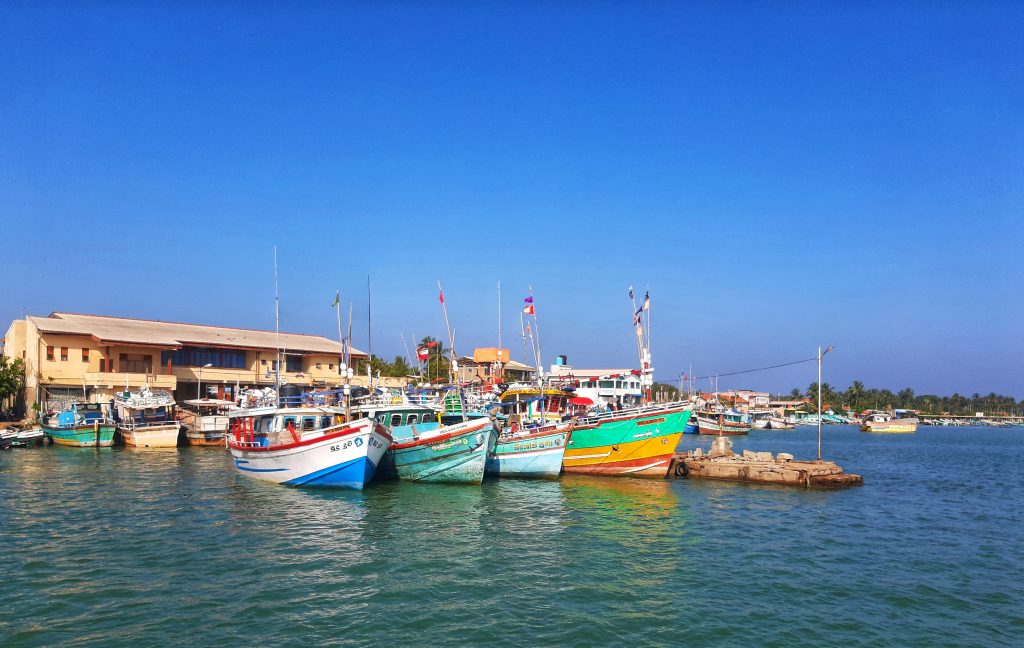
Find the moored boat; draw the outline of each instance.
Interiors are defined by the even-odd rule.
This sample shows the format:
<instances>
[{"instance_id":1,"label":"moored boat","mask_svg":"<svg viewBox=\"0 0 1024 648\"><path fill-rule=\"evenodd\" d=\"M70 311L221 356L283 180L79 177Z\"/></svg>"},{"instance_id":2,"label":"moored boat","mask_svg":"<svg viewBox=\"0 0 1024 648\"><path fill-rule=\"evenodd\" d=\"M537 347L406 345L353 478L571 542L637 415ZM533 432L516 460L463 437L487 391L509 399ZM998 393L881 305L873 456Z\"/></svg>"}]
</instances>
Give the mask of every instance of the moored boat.
<instances>
[{"instance_id":1,"label":"moored boat","mask_svg":"<svg viewBox=\"0 0 1024 648\"><path fill-rule=\"evenodd\" d=\"M492 419L483 416L449 424L431 422L400 426L391 429L394 439L391 449L395 470L399 478L408 480L430 482L480 483L483 478L488 452L496 443L496 435Z\"/></svg>"},{"instance_id":2,"label":"moored boat","mask_svg":"<svg viewBox=\"0 0 1024 648\"><path fill-rule=\"evenodd\" d=\"M19 448L24 448L42 445L46 438L45 432L40 428L23 429L19 427L9 427L0 432L0 446L4 447Z\"/></svg>"},{"instance_id":3,"label":"moored boat","mask_svg":"<svg viewBox=\"0 0 1024 648\"><path fill-rule=\"evenodd\" d=\"M294 408L269 408L260 411L238 413L232 416L231 430L227 442L237 470L247 477L293 486L325 487L362 489L374 476L382 458L392 442L391 434L373 417L350 421L335 407L299 407Z\"/></svg>"},{"instance_id":4,"label":"moored boat","mask_svg":"<svg viewBox=\"0 0 1024 648\"><path fill-rule=\"evenodd\" d=\"M125 445L135 447L162 448L172 448L177 446L181 425L174 415L175 401L167 391L154 391L145 386L141 391L119 393L114 400L114 416L118 432Z\"/></svg>"},{"instance_id":5,"label":"moored boat","mask_svg":"<svg viewBox=\"0 0 1024 648\"><path fill-rule=\"evenodd\" d=\"M665 477L673 454L691 415L691 410L684 404L661 406L650 406L612 412L579 420L573 429L563 459L563 469L567 473L653 477Z\"/></svg>"},{"instance_id":6,"label":"moored boat","mask_svg":"<svg viewBox=\"0 0 1024 648\"><path fill-rule=\"evenodd\" d=\"M215 399L193 399L178 404L179 418L185 429L185 436L189 445L196 446L225 446L225 435L229 426L229 413L236 408L234 402Z\"/></svg>"},{"instance_id":7,"label":"moored boat","mask_svg":"<svg viewBox=\"0 0 1024 648\"><path fill-rule=\"evenodd\" d=\"M63 411L50 413L43 417L41 427L54 444L75 447L112 447L116 427L109 413L109 405L99 403L71 402L66 405Z\"/></svg>"},{"instance_id":8,"label":"moored boat","mask_svg":"<svg viewBox=\"0 0 1024 648\"><path fill-rule=\"evenodd\" d=\"M860 427L861 431L865 432L888 433L911 433L916 432L918 424L918 418L897 418L887 412L872 412L865 417Z\"/></svg>"},{"instance_id":9,"label":"moored boat","mask_svg":"<svg viewBox=\"0 0 1024 648\"><path fill-rule=\"evenodd\" d=\"M749 415L736 411L702 411L697 414L700 435L747 435L751 429L751 424Z\"/></svg>"},{"instance_id":10,"label":"moored boat","mask_svg":"<svg viewBox=\"0 0 1024 648\"><path fill-rule=\"evenodd\" d=\"M789 421L784 418L776 416L770 416L768 423L767 428L773 430L788 430L795 429L795 423Z\"/></svg>"},{"instance_id":11,"label":"moored boat","mask_svg":"<svg viewBox=\"0 0 1024 648\"><path fill-rule=\"evenodd\" d=\"M533 428L525 428L499 435L493 449L488 451L485 472L492 475L506 477L557 478L561 472L564 454L574 425L570 422L560 422Z\"/></svg>"}]
</instances>

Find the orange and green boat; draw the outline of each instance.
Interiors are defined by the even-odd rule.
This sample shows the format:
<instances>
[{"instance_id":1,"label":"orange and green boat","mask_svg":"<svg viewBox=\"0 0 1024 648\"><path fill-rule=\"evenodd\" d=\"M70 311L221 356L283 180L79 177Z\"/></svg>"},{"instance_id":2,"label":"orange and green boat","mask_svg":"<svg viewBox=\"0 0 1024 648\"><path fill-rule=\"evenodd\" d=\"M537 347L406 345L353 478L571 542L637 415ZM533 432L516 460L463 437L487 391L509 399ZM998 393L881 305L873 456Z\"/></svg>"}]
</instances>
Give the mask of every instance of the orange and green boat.
<instances>
[{"instance_id":1,"label":"orange and green boat","mask_svg":"<svg viewBox=\"0 0 1024 648\"><path fill-rule=\"evenodd\" d=\"M648 477L662 478L666 476L672 457L691 415L691 410L682 404L651 406L612 412L580 420L574 428L563 458L563 472L581 474Z\"/></svg>"}]
</instances>

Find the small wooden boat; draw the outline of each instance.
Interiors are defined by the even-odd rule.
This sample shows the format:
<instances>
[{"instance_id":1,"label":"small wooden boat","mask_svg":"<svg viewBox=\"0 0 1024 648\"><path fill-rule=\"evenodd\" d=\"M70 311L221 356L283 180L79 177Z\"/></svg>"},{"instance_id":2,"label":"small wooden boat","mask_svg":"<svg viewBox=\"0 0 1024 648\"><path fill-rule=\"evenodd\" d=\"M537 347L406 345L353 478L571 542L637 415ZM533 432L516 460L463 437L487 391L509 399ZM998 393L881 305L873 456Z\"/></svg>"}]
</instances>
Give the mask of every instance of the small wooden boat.
<instances>
[{"instance_id":1,"label":"small wooden boat","mask_svg":"<svg viewBox=\"0 0 1024 648\"><path fill-rule=\"evenodd\" d=\"M361 490L374 476L382 458L392 442L391 434L373 417L347 421L340 409L332 407L297 407L293 408L272 408L234 413L227 442L237 470L247 477L293 486L347 488Z\"/></svg>"},{"instance_id":2,"label":"small wooden boat","mask_svg":"<svg viewBox=\"0 0 1024 648\"><path fill-rule=\"evenodd\" d=\"M392 429L394 440L390 450L395 470L400 479L429 482L481 483L484 473L488 452L496 443L496 434L492 420L486 416L449 424L432 422L401 426Z\"/></svg>"},{"instance_id":3,"label":"small wooden boat","mask_svg":"<svg viewBox=\"0 0 1024 648\"><path fill-rule=\"evenodd\" d=\"M213 399L193 399L178 404L178 417L185 429L185 437L190 446L225 446L225 438L229 425L229 413L237 408L232 401Z\"/></svg>"},{"instance_id":4,"label":"small wooden boat","mask_svg":"<svg viewBox=\"0 0 1024 648\"><path fill-rule=\"evenodd\" d=\"M9 427L0 432L0 439L6 440L7 445L12 448L24 448L42 445L45 441L46 435L42 428L35 428L25 429L16 426Z\"/></svg>"},{"instance_id":5,"label":"small wooden boat","mask_svg":"<svg viewBox=\"0 0 1024 648\"><path fill-rule=\"evenodd\" d=\"M494 448L488 451L485 472L492 475L504 477L557 478L561 472L563 458L572 430L573 422L560 422L531 428L529 427L509 431L498 436Z\"/></svg>"},{"instance_id":6,"label":"small wooden boat","mask_svg":"<svg viewBox=\"0 0 1024 648\"><path fill-rule=\"evenodd\" d=\"M75 447L112 447L116 426L110 415L109 405L100 403L72 402L66 405L62 412L53 412L43 417L42 428L54 444Z\"/></svg>"},{"instance_id":7,"label":"small wooden boat","mask_svg":"<svg viewBox=\"0 0 1024 648\"><path fill-rule=\"evenodd\" d=\"M919 422L917 418L897 418L887 412L874 412L867 415L864 419L860 427L861 431L865 432L886 433L915 433Z\"/></svg>"},{"instance_id":8,"label":"small wooden boat","mask_svg":"<svg viewBox=\"0 0 1024 648\"><path fill-rule=\"evenodd\" d=\"M751 429L750 415L735 411L701 411L697 416L701 435L747 435Z\"/></svg>"},{"instance_id":9,"label":"small wooden boat","mask_svg":"<svg viewBox=\"0 0 1024 648\"><path fill-rule=\"evenodd\" d=\"M154 391L145 387L137 392L125 392L117 394L114 400L114 416L119 434L125 445L136 447L163 448L172 448L177 446L181 425L174 415L175 401L167 391Z\"/></svg>"}]
</instances>

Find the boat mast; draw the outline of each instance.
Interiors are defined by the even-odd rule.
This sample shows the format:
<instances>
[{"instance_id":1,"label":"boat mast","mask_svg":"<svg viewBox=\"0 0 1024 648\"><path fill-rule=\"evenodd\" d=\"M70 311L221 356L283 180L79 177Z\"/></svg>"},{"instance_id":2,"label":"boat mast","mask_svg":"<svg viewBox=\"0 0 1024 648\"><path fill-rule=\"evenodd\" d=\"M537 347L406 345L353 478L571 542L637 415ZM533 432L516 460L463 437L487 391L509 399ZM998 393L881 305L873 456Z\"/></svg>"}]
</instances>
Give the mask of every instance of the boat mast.
<instances>
[{"instance_id":1,"label":"boat mast","mask_svg":"<svg viewBox=\"0 0 1024 648\"><path fill-rule=\"evenodd\" d=\"M502 320L501 297L501 283L499 279L497 283L497 291L498 323L498 343L496 356L497 364L497 369L496 382L501 382L502 378L502 363L501 359L502 347Z\"/></svg>"},{"instance_id":2,"label":"boat mast","mask_svg":"<svg viewBox=\"0 0 1024 648\"><path fill-rule=\"evenodd\" d=\"M368 273L367 280L367 305L368 309L367 313L368 325L368 362L367 366L368 374L368 386L372 393L373 387L372 358L372 315L371 292L370 276Z\"/></svg>"},{"instance_id":3,"label":"boat mast","mask_svg":"<svg viewBox=\"0 0 1024 648\"><path fill-rule=\"evenodd\" d=\"M465 403L462 397L462 391L458 383L457 376L458 366L456 356L454 342L454 337L451 329L446 306L444 299L442 285L438 279L439 298L444 314L447 334L449 339L450 369L449 373L452 385L456 388L461 404L461 411L463 422L467 420L465 409Z\"/></svg>"},{"instance_id":4,"label":"boat mast","mask_svg":"<svg viewBox=\"0 0 1024 648\"><path fill-rule=\"evenodd\" d=\"M278 246L274 245L274 275L275 297L275 342L276 348L275 371L275 396L280 406L280 376L281 350L279 326L279 291L278 270L277 247Z\"/></svg>"},{"instance_id":5,"label":"boat mast","mask_svg":"<svg viewBox=\"0 0 1024 648\"><path fill-rule=\"evenodd\" d=\"M351 349L353 310L352 302L350 304L346 342L344 347L346 371L345 372L345 385L344 389L345 399L345 411L346 423L350 421L351 397L351 380L354 374L351 364Z\"/></svg>"}]
</instances>

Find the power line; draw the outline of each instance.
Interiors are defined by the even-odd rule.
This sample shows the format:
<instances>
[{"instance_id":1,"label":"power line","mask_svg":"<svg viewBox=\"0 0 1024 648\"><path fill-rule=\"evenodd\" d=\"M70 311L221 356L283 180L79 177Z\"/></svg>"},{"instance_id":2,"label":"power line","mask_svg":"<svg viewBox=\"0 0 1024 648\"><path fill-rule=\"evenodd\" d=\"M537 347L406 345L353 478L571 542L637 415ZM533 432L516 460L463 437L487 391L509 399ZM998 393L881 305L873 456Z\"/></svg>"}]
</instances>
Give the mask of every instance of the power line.
<instances>
[{"instance_id":1,"label":"power line","mask_svg":"<svg viewBox=\"0 0 1024 648\"><path fill-rule=\"evenodd\" d=\"M732 376L757 372L770 370L804 363L817 361L817 356L809 358L755 369L751 369L733 372L714 374L695 377L691 377L690 380L693 381L718 377ZM673 378L672 381L678 378ZM662 382L667 382L663 380Z\"/></svg>"}]
</instances>

